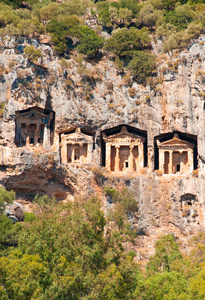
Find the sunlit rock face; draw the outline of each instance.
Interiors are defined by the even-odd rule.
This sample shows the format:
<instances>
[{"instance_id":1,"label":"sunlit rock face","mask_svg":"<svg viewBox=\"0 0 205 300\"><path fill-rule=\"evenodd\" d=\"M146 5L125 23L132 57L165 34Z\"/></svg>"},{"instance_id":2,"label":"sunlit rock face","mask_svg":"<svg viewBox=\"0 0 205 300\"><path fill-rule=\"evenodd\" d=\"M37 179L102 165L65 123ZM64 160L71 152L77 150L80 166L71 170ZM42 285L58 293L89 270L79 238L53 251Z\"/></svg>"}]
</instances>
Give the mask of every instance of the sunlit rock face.
<instances>
[{"instance_id":1,"label":"sunlit rock face","mask_svg":"<svg viewBox=\"0 0 205 300\"><path fill-rule=\"evenodd\" d=\"M103 198L103 187L96 186L91 169L95 166L103 166L105 184L110 182L105 178L113 177L134 192L139 204L139 229L162 228L177 228L188 232L202 229L205 224L204 206L205 194L205 132L205 106L204 102L205 90L205 37L202 36L181 53L176 51L170 56L161 53L159 40L154 46L154 50L158 57L157 62L156 76L149 78L147 85L140 85L133 81L128 74L118 74L111 59L104 57L97 63L93 64L83 61L87 71L87 75L79 73L79 66L73 56L68 61L69 65L67 69L61 67L60 61L54 54L51 46L44 44L42 39L40 45L34 38L28 41L24 38L14 39L8 38L1 48L0 58L3 63L2 73L0 77L0 95L1 99L0 116L0 167L2 183L27 197L45 193L56 196L61 199L78 194L89 195L96 192ZM39 47L44 55L37 64L31 63L23 56L23 49L28 43ZM191 199L189 204L183 205L185 195L193 195L194 203ZM49 181L36 166L45 167ZM25 112L25 120L19 121ZM33 112L37 116L26 115Z\"/></svg>"}]
</instances>

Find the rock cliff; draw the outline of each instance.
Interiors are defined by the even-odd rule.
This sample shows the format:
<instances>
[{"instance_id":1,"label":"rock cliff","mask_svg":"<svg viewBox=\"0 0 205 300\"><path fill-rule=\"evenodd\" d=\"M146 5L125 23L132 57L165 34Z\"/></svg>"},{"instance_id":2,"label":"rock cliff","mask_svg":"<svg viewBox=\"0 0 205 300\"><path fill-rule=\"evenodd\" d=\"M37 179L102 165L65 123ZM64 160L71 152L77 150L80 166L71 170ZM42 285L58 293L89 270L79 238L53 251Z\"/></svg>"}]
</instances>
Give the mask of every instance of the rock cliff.
<instances>
[{"instance_id":1,"label":"rock cliff","mask_svg":"<svg viewBox=\"0 0 205 300\"><path fill-rule=\"evenodd\" d=\"M153 48L157 58L157 65L155 76L148 79L148 84L143 86L134 82L128 73L121 75L116 68L111 57L105 53L100 61L91 64L75 53L63 64L54 53L49 41L45 38L37 40L20 38L16 39L8 37L1 41L0 48L0 95L1 99L0 118L0 160L1 182L6 188L15 190L17 195L31 198L38 194L48 193L60 200L68 198L72 199L75 195L98 194L103 200L106 208L106 201L103 191L105 185L114 182L116 186L126 186L133 191L139 206L138 229L140 233L155 236L159 233L174 232L184 235L204 229L205 221L205 211L204 207L205 193L205 135L204 131L205 125L205 36L201 35L199 39L193 43L184 51L175 51L169 55L161 53L160 41L153 41ZM129 125L147 133L147 166L137 174L123 172L119 174L106 171L102 166L101 132L122 124ZM164 134L175 132L180 132L189 137L194 135L196 143L195 171L183 174L161 174L156 167L156 138ZM53 144L48 147L27 145L22 147L17 147L15 143L15 112L25 109L36 106L55 112L55 124ZM79 127L95 133L92 164L84 166L78 164L62 166L60 154L60 134L70 128ZM43 54L37 63L30 62L23 54L23 49L28 44L40 48ZM186 196L194 200L183 207L182 203ZM98 171L100 175L93 174L92 169L99 165ZM105 178L101 181L96 183L96 176Z\"/></svg>"}]
</instances>

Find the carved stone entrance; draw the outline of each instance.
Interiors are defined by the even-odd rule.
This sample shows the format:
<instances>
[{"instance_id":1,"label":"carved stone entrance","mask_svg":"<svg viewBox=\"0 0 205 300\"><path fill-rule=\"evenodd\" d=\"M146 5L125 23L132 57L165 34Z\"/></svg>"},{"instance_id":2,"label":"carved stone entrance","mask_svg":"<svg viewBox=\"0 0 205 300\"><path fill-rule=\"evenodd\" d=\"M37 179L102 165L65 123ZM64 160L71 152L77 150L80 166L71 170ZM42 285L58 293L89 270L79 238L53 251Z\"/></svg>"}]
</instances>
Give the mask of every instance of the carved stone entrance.
<instances>
[{"instance_id":1,"label":"carved stone entrance","mask_svg":"<svg viewBox=\"0 0 205 300\"><path fill-rule=\"evenodd\" d=\"M22 146L35 145L39 144L44 146L48 147L52 144L54 132L54 112L52 111L43 109L39 107L35 106L25 110L16 111L16 122L15 137L15 141L16 145L22 147Z\"/></svg>"},{"instance_id":2,"label":"carved stone entrance","mask_svg":"<svg viewBox=\"0 0 205 300\"><path fill-rule=\"evenodd\" d=\"M108 136L103 132L102 137L105 143L106 161L106 166L110 171L123 172L128 172L126 171L132 172L140 170L144 167L144 144L145 138L134 133L127 132L127 127L123 126L120 133L118 133Z\"/></svg>"},{"instance_id":3,"label":"carved stone entrance","mask_svg":"<svg viewBox=\"0 0 205 300\"><path fill-rule=\"evenodd\" d=\"M74 132L62 133L61 136L61 160L62 164L73 163L79 163L83 164L90 163L92 162L93 140L93 136L88 135L84 133L82 133L80 128L76 128Z\"/></svg>"},{"instance_id":4,"label":"carved stone entrance","mask_svg":"<svg viewBox=\"0 0 205 300\"><path fill-rule=\"evenodd\" d=\"M159 150L159 169L165 174L181 174L189 172L193 170L193 158L194 160L193 151L195 145L179 138L177 134L175 134L173 138L169 140L162 142L161 143L158 139L157 141L157 145Z\"/></svg>"}]
</instances>

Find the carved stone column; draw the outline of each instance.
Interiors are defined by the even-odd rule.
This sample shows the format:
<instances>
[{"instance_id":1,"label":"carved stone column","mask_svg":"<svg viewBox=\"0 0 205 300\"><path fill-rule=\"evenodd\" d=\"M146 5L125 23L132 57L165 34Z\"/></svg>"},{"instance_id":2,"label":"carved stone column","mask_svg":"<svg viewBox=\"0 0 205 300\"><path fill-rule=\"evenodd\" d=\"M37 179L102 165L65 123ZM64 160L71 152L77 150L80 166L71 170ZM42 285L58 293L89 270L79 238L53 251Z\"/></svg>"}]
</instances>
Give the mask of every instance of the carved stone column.
<instances>
[{"instance_id":1,"label":"carved stone column","mask_svg":"<svg viewBox=\"0 0 205 300\"><path fill-rule=\"evenodd\" d=\"M80 144L79 151L79 160L82 165L84 163L83 158L83 144Z\"/></svg>"},{"instance_id":2,"label":"carved stone column","mask_svg":"<svg viewBox=\"0 0 205 300\"><path fill-rule=\"evenodd\" d=\"M105 164L108 170L111 170L111 144L110 143L106 143L106 153L105 157L106 159L106 163Z\"/></svg>"},{"instance_id":3,"label":"carved stone column","mask_svg":"<svg viewBox=\"0 0 205 300\"><path fill-rule=\"evenodd\" d=\"M161 170L164 175L164 153L165 151L161 149L159 149L159 170Z\"/></svg>"},{"instance_id":4,"label":"carved stone column","mask_svg":"<svg viewBox=\"0 0 205 300\"><path fill-rule=\"evenodd\" d=\"M193 151L194 150L190 149L188 151L188 162L189 166L190 166L188 171L192 172L193 170Z\"/></svg>"},{"instance_id":5,"label":"carved stone column","mask_svg":"<svg viewBox=\"0 0 205 300\"><path fill-rule=\"evenodd\" d=\"M183 150L179 150L180 156L180 173L183 173L184 169L183 156Z\"/></svg>"},{"instance_id":6,"label":"carved stone column","mask_svg":"<svg viewBox=\"0 0 205 300\"><path fill-rule=\"evenodd\" d=\"M119 171L120 170L119 166L120 160L119 149L120 151L120 146L115 146L116 150L116 156L115 167L115 171Z\"/></svg>"},{"instance_id":7,"label":"carved stone column","mask_svg":"<svg viewBox=\"0 0 205 300\"><path fill-rule=\"evenodd\" d=\"M62 134L61 139L61 146L60 144L61 148L60 146L61 154L61 160L62 164L66 164L68 161L68 149L67 149L68 147L66 141L65 142L64 137Z\"/></svg>"},{"instance_id":8,"label":"carved stone column","mask_svg":"<svg viewBox=\"0 0 205 300\"><path fill-rule=\"evenodd\" d=\"M50 149L50 130L46 125L44 128L43 146L43 147L48 149L49 147Z\"/></svg>"},{"instance_id":9,"label":"carved stone column","mask_svg":"<svg viewBox=\"0 0 205 300\"><path fill-rule=\"evenodd\" d=\"M133 150L134 146L132 145L130 145L130 152L129 163L129 167L130 171L134 172L132 171L134 171L133 162Z\"/></svg>"},{"instance_id":10,"label":"carved stone column","mask_svg":"<svg viewBox=\"0 0 205 300\"><path fill-rule=\"evenodd\" d=\"M40 134L40 125L41 124L37 123L36 128L36 130L34 134L34 144L35 146L38 142L38 138L40 137L39 132Z\"/></svg>"},{"instance_id":11,"label":"carved stone column","mask_svg":"<svg viewBox=\"0 0 205 300\"><path fill-rule=\"evenodd\" d=\"M144 166L144 150L143 152L144 148L144 145L143 144L139 144L138 149L139 156L138 157L139 165L139 169L142 169Z\"/></svg>"},{"instance_id":12,"label":"carved stone column","mask_svg":"<svg viewBox=\"0 0 205 300\"><path fill-rule=\"evenodd\" d=\"M173 150L170 150L169 153L169 174L172 174L173 172Z\"/></svg>"},{"instance_id":13,"label":"carved stone column","mask_svg":"<svg viewBox=\"0 0 205 300\"><path fill-rule=\"evenodd\" d=\"M29 146L30 144L30 140L29 136L27 136L26 141L26 146Z\"/></svg>"},{"instance_id":14,"label":"carved stone column","mask_svg":"<svg viewBox=\"0 0 205 300\"><path fill-rule=\"evenodd\" d=\"M71 157L71 162L72 164L75 160L75 147L73 144L71 147L71 154L72 152Z\"/></svg>"},{"instance_id":15,"label":"carved stone column","mask_svg":"<svg viewBox=\"0 0 205 300\"><path fill-rule=\"evenodd\" d=\"M87 146L87 163L92 163L92 156L93 144L92 143L88 143Z\"/></svg>"}]
</instances>

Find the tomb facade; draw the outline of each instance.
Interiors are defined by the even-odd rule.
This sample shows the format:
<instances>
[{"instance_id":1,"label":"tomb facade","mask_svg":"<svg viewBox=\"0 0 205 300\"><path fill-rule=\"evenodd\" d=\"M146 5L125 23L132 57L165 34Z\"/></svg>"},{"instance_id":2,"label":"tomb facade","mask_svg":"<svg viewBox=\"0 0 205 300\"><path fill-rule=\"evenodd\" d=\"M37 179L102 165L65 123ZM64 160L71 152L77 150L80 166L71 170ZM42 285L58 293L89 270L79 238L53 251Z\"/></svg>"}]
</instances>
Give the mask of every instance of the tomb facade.
<instances>
[{"instance_id":1,"label":"tomb facade","mask_svg":"<svg viewBox=\"0 0 205 300\"><path fill-rule=\"evenodd\" d=\"M193 223L197 222L199 224L200 219L199 216L201 212L200 213L200 208L196 195L190 193L186 193L188 194L185 194L180 197L181 207L182 217L184 217L189 224L193 222Z\"/></svg>"},{"instance_id":2,"label":"tomb facade","mask_svg":"<svg viewBox=\"0 0 205 300\"><path fill-rule=\"evenodd\" d=\"M197 199L196 195L190 193L186 193L188 194L185 194L180 197L181 207L188 205L191 206L195 206Z\"/></svg>"},{"instance_id":3,"label":"tomb facade","mask_svg":"<svg viewBox=\"0 0 205 300\"><path fill-rule=\"evenodd\" d=\"M179 138L177 134L176 135L175 133L173 138L169 140L161 142L157 139L157 146L159 150L159 170L161 170L163 174L180 174L187 173L193 171L194 161L194 150L195 144L191 143Z\"/></svg>"},{"instance_id":4,"label":"tomb facade","mask_svg":"<svg viewBox=\"0 0 205 300\"><path fill-rule=\"evenodd\" d=\"M105 143L105 165L108 170L116 172L122 171L127 172L125 171L131 172L138 171L144 167L144 147L145 137L137 135L138 134L128 132L127 127L123 125L120 133L113 134L108 136L104 133L102 135L103 140Z\"/></svg>"},{"instance_id":5,"label":"tomb facade","mask_svg":"<svg viewBox=\"0 0 205 300\"><path fill-rule=\"evenodd\" d=\"M93 141L93 136L81 132L81 128L76 128L75 132L67 133L61 133L61 163L64 164L73 163L88 164L92 163Z\"/></svg>"},{"instance_id":6,"label":"tomb facade","mask_svg":"<svg viewBox=\"0 0 205 300\"><path fill-rule=\"evenodd\" d=\"M37 145L41 145L47 148L53 143L54 132L55 120L55 115L53 111L47 110L36 106L26 109L27 110L16 111L15 115L17 116L15 120L16 124L15 133L15 141L16 145L20 147L24 146L28 146L32 144L33 146Z\"/></svg>"}]
</instances>

